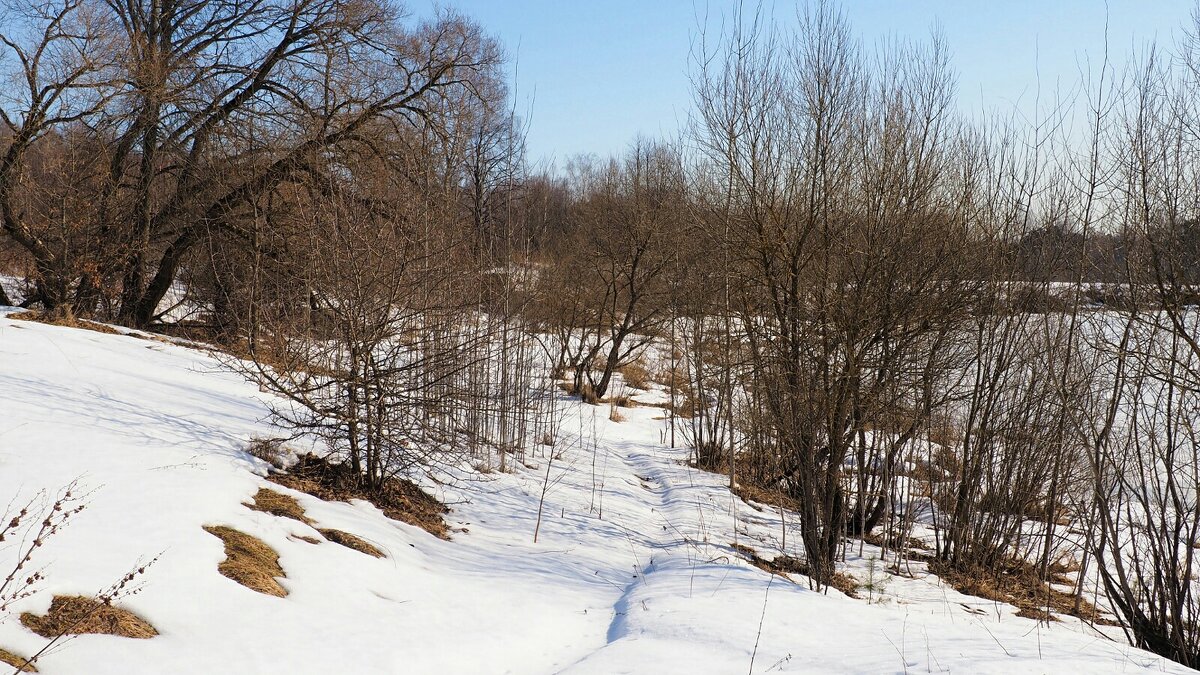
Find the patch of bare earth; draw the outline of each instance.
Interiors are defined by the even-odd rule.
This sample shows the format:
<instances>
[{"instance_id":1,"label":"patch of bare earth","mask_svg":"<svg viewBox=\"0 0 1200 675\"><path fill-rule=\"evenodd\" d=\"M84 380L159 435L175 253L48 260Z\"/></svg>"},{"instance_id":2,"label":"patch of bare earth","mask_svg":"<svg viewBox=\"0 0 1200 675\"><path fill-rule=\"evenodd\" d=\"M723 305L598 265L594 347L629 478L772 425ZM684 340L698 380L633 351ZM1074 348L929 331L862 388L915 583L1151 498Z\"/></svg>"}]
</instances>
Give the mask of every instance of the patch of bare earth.
<instances>
[{"instance_id":1,"label":"patch of bare earth","mask_svg":"<svg viewBox=\"0 0 1200 675\"><path fill-rule=\"evenodd\" d=\"M5 649L0 648L0 662L4 663L15 668L14 672L38 672L38 669L27 659L21 657Z\"/></svg>"},{"instance_id":2,"label":"patch of bare earth","mask_svg":"<svg viewBox=\"0 0 1200 675\"><path fill-rule=\"evenodd\" d=\"M103 602L97 598L81 596L54 596L47 614L40 616L27 612L20 615L21 623L40 636L52 639L64 635L87 634L103 634L142 639L158 636L156 629L143 619L129 611Z\"/></svg>"},{"instance_id":3,"label":"patch of bare earth","mask_svg":"<svg viewBox=\"0 0 1200 675\"><path fill-rule=\"evenodd\" d=\"M256 537L226 526L204 526L204 530L217 537L224 543L226 559L218 565L218 571L228 578L254 591L278 597L285 597L289 594L276 578L287 578L278 561L278 554L269 546Z\"/></svg>"},{"instance_id":4,"label":"patch of bare earth","mask_svg":"<svg viewBox=\"0 0 1200 675\"><path fill-rule=\"evenodd\" d=\"M300 457L287 473L273 474L267 478L276 483L314 496L327 501L348 501L352 499L361 499L372 503L388 517L420 528L442 539L449 539L449 529L443 516L450 511L442 503L409 480L394 478L388 479L382 490L376 491L364 488L359 477L350 466L309 454Z\"/></svg>"},{"instance_id":5,"label":"patch of bare earth","mask_svg":"<svg viewBox=\"0 0 1200 675\"><path fill-rule=\"evenodd\" d=\"M344 531L333 529L319 529L318 531L328 540L346 547L376 558L383 558L384 554L381 550L359 537L350 533Z\"/></svg>"}]
</instances>

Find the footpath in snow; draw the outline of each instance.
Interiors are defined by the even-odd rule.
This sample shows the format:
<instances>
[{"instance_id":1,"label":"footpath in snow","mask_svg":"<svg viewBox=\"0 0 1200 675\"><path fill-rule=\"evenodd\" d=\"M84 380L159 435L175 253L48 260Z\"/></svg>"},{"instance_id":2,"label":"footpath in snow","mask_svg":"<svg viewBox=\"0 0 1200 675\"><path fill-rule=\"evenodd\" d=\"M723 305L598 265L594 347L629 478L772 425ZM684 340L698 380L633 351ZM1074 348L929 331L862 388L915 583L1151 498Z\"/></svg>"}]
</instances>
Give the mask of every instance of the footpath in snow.
<instances>
[{"instance_id":1,"label":"footpath in snow","mask_svg":"<svg viewBox=\"0 0 1200 675\"><path fill-rule=\"evenodd\" d=\"M513 472L473 477L430 489L451 507L452 539L447 542L386 517L368 502L331 503L266 482L267 465L243 451L251 438L274 436L263 395L203 352L160 341L0 318L0 497L14 505L77 481L89 491L87 508L37 554L47 576L38 594L14 604L0 622L0 647L22 655L38 652L45 640L20 625L20 612L45 613L54 595L95 594L141 561L159 557L139 580L143 590L119 603L152 623L160 635L146 640L89 634L69 640L38 661L42 673L753 673L786 672L883 673L924 672L1015 673L1189 671L1072 622L1045 624L1017 617L1013 608L961 595L926 574L891 579L878 603L820 592L752 567L731 544L749 545L768 558L779 553L783 524L777 511L753 508L729 493L725 478L689 468L686 451L661 445L662 409L646 406L621 410L625 422L609 421L607 408L570 403L551 461L547 447L535 450ZM217 573L225 551L205 525L227 525L258 537L278 552L287 598L258 594ZM295 497L317 527L341 529L363 538L386 554L380 560L318 539L311 526L244 507L263 485ZM538 542L532 542L539 502L548 476ZM9 542L0 562L8 566L18 544ZM852 573L861 574L865 560L848 561Z\"/></svg>"}]
</instances>

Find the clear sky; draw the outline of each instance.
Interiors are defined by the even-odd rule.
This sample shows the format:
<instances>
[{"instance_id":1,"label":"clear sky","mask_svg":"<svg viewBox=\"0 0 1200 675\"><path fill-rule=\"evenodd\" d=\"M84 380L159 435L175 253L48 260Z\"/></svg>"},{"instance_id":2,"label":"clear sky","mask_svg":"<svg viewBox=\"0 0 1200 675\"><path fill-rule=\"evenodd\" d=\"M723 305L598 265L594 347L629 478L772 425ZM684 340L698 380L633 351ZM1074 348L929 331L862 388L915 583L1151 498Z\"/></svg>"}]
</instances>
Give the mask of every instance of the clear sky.
<instances>
[{"instance_id":1,"label":"clear sky","mask_svg":"<svg viewBox=\"0 0 1200 675\"><path fill-rule=\"evenodd\" d=\"M435 5L453 7L474 18L503 43L510 57L518 109L530 120L528 144L531 161L563 163L577 153L611 154L623 150L637 134L673 137L691 109L689 54L701 24L715 26L737 6L736 0L407 0L416 15L430 15ZM1189 22L1196 0L969 0L845 0L841 4L858 36L868 45L888 36L923 40L934 26L940 27L953 54L963 108L1031 107L1040 79L1042 96L1049 96L1060 82L1065 89L1077 80L1081 61L1102 56L1107 12L1110 58L1119 64L1150 41L1172 42ZM793 20L796 4L793 0L767 2L781 22Z\"/></svg>"}]
</instances>

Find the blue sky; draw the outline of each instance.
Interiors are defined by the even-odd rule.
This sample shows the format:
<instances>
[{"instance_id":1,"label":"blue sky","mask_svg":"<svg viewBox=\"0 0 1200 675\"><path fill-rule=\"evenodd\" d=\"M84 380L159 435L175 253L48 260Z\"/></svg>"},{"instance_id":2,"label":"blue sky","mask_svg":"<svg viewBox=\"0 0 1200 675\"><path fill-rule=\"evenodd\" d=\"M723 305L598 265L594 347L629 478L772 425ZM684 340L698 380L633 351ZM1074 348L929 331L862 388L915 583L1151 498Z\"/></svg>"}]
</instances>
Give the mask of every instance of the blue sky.
<instances>
[{"instance_id":1,"label":"blue sky","mask_svg":"<svg viewBox=\"0 0 1200 675\"><path fill-rule=\"evenodd\" d=\"M691 108L689 52L704 16L714 26L737 5L731 0L441 0L435 4L455 8L474 18L503 43L510 56L518 109L530 118L528 141L530 160L563 165L568 157L580 153L609 154L619 152L637 135L673 137ZM1077 80L1081 62L1088 57L1098 61L1103 51L1107 7L1110 58L1120 63L1151 40L1170 43L1190 21L1195 0L876 0L845 0L841 4L858 36L868 45L888 36L923 39L938 25L953 52L961 104L965 109L1008 108L1031 109L1039 87L1045 99L1059 83L1066 89ZM795 2L778 0L773 4L775 16L785 22L794 16ZM435 0L408 0L417 16L432 13Z\"/></svg>"}]
</instances>

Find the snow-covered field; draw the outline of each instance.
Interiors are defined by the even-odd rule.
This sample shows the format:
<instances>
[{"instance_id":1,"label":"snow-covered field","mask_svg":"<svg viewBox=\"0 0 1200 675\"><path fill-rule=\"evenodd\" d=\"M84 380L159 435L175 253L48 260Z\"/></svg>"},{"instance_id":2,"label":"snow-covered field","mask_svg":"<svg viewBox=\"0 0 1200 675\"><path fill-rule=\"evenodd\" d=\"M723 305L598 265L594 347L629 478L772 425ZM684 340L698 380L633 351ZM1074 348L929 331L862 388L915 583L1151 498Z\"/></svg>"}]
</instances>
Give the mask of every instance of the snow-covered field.
<instances>
[{"instance_id":1,"label":"snow-covered field","mask_svg":"<svg viewBox=\"0 0 1200 675\"><path fill-rule=\"evenodd\" d=\"M330 503L271 484L297 499L317 525L355 533L387 553L379 560L328 542L313 545L296 537L318 535L304 524L244 507L264 481L267 465L242 451L253 436L274 436L261 393L202 352L158 341L0 318L0 500L17 503L78 479L90 491L87 509L37 554L47 574L39 593L15 605L0 624L0 647L28 656L45 643L15 620L20 611L44 612L55 594L95 594L142 560L159 557L140 579L144 589L119 603L148 620L161 634L145 640L87 634L66 642L38 661L43 673L553 673L940 672L989 673L1189 671L1072 621L1044 624L1015 616L1014 608L959 594L927 574L889 580L881 603L817 592L749 565L731 546L736 541L769 557L779 552L782 529L779 512L753 509L725 489L725 479L686 466L686 451L661 445L661 408L622 409L625 422L610 422L607 408L570 404L552 461L538 450L512 473L489 475L432 488L450 506L451 542L386 518L369 503ZM279 553L288 598L256 594L217 573L224 547L201 526L229 525L259 537ZM532 540L544 480L550 476L538 542ZM0 569L8 570L16 545L0 550ZM866 560L849 560L850 572L863 577Z\"/></svg>"}]
</instances>

